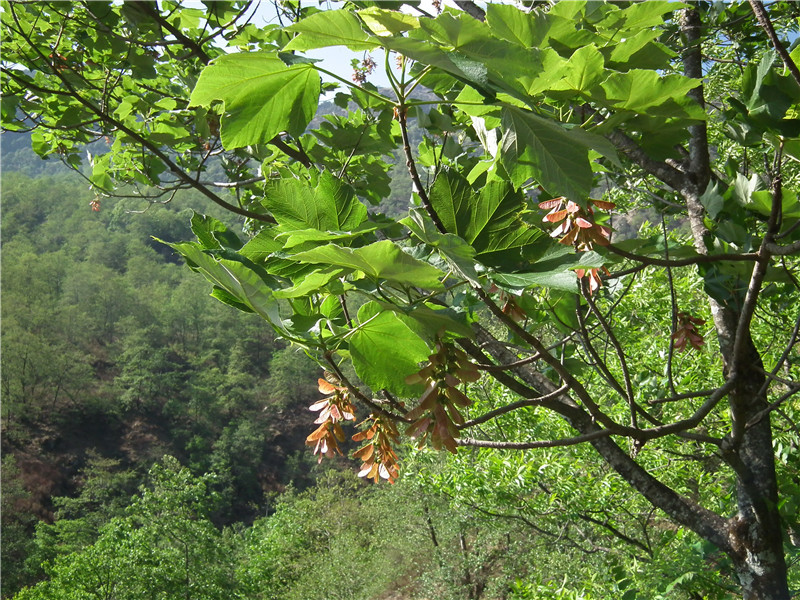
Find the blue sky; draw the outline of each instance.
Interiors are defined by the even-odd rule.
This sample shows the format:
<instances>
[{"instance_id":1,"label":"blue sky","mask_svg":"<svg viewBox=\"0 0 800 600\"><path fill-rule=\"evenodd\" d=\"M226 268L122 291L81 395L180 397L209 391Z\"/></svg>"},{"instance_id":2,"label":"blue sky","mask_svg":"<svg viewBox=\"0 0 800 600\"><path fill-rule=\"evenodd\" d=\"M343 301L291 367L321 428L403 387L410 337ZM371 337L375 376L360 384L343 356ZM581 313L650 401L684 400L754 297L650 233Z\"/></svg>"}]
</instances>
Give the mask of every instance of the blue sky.
<instances>
[{"instance_id":1,"label":"blue sky","mask_svg":"<svg viewBox=\"0 0 800 600\"><path fill-rule=\"evenodd\" d=\"M351 62L353 58L361 59L366 55L362 52L353 52L343 47L331 47L305 53L309 57L323 60L320 66L345 78L349 80L352 73ZM261 25L278 22L273 1L263 0L257 8L253 23L257 25ZM383 51L373 51L372 56L378 67L369 78L370 82L379 87L388 87L389 83L383 69L384 57ZM423 0L419 6L431 14L436 14L430 0ZM310 1L303 3L308 5L321 6L317 2ZM337 2L328 2L330 8L336 8ZM415 11L408 9L409 14L420 14ZM331 79L323 76L323 81ZM449 3L445 0L445 5ZM324 8L324 4L320 7Z\"/></svg>"}]
</instances>

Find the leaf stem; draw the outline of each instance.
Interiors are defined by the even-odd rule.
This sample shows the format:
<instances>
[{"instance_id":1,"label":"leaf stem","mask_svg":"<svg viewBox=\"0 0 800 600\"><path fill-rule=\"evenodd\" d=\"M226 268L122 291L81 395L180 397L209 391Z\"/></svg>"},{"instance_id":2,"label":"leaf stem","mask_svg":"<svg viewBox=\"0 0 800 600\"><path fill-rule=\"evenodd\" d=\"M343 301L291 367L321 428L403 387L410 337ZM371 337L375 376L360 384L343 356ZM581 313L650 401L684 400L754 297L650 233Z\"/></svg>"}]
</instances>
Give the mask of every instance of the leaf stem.
<instances>
[{"instance_id":1,"label":"leaf stem","mask_svg":"<svg viewBox=\"0 0 800 600\"><path fill-rule=\"evenodd\" d=\"M394 105L395 103L390 99L385 97L380 94L358 85L330 71L319 66L316 63L312 65L314 69L331 77L338 80L351 88L357 89L383 102Z\"/></svg>"}]
</instances>

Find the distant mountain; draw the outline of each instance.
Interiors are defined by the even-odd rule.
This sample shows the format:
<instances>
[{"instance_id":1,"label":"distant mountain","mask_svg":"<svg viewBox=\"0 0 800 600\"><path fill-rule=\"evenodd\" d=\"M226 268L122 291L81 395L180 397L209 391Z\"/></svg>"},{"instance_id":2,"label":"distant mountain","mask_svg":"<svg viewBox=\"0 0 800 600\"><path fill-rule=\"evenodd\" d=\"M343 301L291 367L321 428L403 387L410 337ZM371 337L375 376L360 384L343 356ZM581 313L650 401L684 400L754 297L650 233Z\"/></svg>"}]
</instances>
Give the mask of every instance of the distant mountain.
<instances>
[{"instance_id":1,"label":"distant mountain","mask_svg":"<svg viewBox=\"0 0 800 600\"><path fill-rule=\"evenodd\" d=\"M37 177L69 172L70 169L54 157L43 159L32 150L30 132L15 132L5 131L0 134L0 170L7 172L18 172L33 177Z\"/></svg>"}]
</instances>

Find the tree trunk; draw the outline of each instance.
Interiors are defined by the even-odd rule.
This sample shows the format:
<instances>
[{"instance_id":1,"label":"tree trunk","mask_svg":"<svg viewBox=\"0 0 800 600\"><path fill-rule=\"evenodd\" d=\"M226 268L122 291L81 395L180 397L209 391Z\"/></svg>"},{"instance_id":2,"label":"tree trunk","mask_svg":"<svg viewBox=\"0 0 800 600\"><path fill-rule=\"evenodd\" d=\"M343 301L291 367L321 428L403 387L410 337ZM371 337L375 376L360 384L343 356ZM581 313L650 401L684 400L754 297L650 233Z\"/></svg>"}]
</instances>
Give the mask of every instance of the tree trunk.
<instances>
[{"instance_id":1,"label":"tree trunk","mask_svg":"<svg viewBox=\"0 0 800 600\"><path fill-rule=\"evenodd\" d=\"M709 298L723 362L723 371L726 379L735 377L734 386L729 395L731 431L722 449L724 461L735 471L738 513L728 520L728 545L724 549L733 562L745 600L789 600L789 594L778 504L778 495L770 417L756 418L768 405L763 364L748 327L739 330L743 311L732 303L723 306L713 298ZM686 181L679 191L686 201L695 248L700 254L706 254L704 210L699 199L711 178L707 130L704 122L690 127L690 142ZM682 57L686 76L702 80L702 23L699 10L686 8L682 13L680 25L685 47ZM701 105L705 105L702 85L687 93ZM737 334L744 337L738 341L741 350L737 350Z\"/></svg>"},{"instance_id":2,"label":"tree trunk","mask_svg":"<svg viewBox=\"0 0 800 600\"><path fill-rule=\"evenodd\" d=\"M729 402L732 424L732 447L726 450L725 460L737 471L737 492L738 514L730 520L729 535L732 559L746 600L786 600L790 598L787 580L787 571L783 549L783 535L778 508L778 493L770 419L768 415L756 421L757 416L767 405L767 400L762 391L765 381L761 359L747 332L747 359L740 366L739 382L730 393ZM723 351L728 372L730 353Z\"/></svg>"}]
</instances>

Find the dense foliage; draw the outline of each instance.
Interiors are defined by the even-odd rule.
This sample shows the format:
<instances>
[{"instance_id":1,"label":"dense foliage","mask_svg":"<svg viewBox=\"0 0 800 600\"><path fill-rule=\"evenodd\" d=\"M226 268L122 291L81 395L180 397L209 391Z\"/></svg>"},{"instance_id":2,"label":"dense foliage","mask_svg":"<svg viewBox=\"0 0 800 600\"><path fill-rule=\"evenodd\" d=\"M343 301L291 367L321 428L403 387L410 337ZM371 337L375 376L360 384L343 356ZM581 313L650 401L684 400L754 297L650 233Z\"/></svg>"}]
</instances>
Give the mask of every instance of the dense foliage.
<instances>
[{"instance_id":1,"label":"dense foliage","mask_svg":"<svg viewBox=\"0 0 800 600\"><path fill-rule=\"evenodd\" d=\"M264 492L277 490L294 478L303 485L309 481L301 462L302 432L312 424L304 409L316 397L315 366L301 354L281 344L256 320L207 302L207 291L151 235L177 240L186 235L191 211L156 206L139 215L130 202L96 214L89 209L90 195L75 177L32 178L7 171L3 172L2 369L3 497L3 596L39 572L36 564L24 564L33 547L33 527L37 519L92 517L86 535L125 506L149 467L166 453L174 455L198 474L213 469L217 476L214 490L223 498L214 516L216 523L248 522L265 511ZM63 499L53 506L53 496Z\"/></svg>"},{"instance_id":2,"label":"dense foliage","mask_svg":"<svg viewBox=\"0 0 800 600\"><path fill-rule=\"evenodd\" d=\"M796 193L800 155L800 50L788 51L787 35L797 30L797 5L750 3L568 2L477 5L463 1L437 15L398 3L349 2L331 11L282 2L281 25L254 26L247 2L207 2L202 10L175 3L4 3L3 124L9 130L33 129L33 148L82 172L96 194L91 207L101 209L107 198L132 196L158 204L189 188L245 220L242 232L203 213L191 216L192 242L161 239L211 282L216 300L261 317L276 336L303 350L323 367L315 426L306 441L320 460L342 451L351 424L362 478L402 482L404 437L414 437L421 465L429 447L456 455L442 466L420 470L418 480L473 511L530 524L535 530L598 551L607 535L660 573L661 560L686 568L681 578L633 582L641 571L635 562L615 584L627 598L673 593L681 584L706 597L722 596L737 586L745 599L787 599L797 586L798 378L800 207ZM352 75L332 73L303 53L333 46L383 54L391 89L379 90L367 82L376 61L367 55ZM390 196L391 159L401 153L406 164L410 201L405 215L380 211L381 201ZM322 92L331 93L346 115L313 120ZM521 581L515 594L536 596L535 582ZM150 390L164 381L145 376L133 389ZM115 308L112 294L96 308L99 316ZM93 324L111 335L107 316ZM412 143L410 120L423 132ZM487 590L474 584L471 598Z\"/></svg>"}]
</instances>

